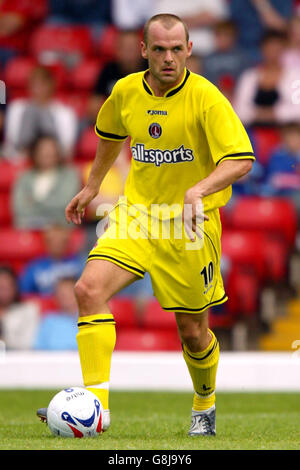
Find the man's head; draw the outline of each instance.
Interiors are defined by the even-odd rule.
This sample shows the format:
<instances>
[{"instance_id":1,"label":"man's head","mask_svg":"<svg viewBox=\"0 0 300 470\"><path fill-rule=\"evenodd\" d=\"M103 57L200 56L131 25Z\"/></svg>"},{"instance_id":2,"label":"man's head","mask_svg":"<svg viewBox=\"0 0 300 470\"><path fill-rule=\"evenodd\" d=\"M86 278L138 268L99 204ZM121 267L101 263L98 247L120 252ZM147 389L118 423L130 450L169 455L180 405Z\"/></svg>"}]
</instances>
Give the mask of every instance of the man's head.
<instances>
[{"instance_id":1,"label":"man's head","mask_svg":"<svg viewBox=\"0 0 300 470\"><path fill-rule=\"evenodd\" d=\"M45 228L44 237L48 255L55 259L59 259L63 258L67 254L70 247L70 237L71 233L69 228L58 224L54 224Z\"/></svg>"},{"instance_id":2,"label":"man's head","mask_svg":"<svg viewBox=\"0 0 300 470\"><path fill-rule=\"evenodd\" d=\"M268 64L272 64L280 62L283 53L286 47L286 33L270 30L265 33L261 40L261 50L264 62Z\"/></svg>"},{"instance_id":3,"label":"man's head","mask_svg":"<svg viewBox=\"0 0 300 470\"><path fill-rule=\"evenodd\" d=\"M142 56L148 60L150 72L154 78L163 86L176 85L182 74L185 68L187 58L192 54L192 44L189 40L189 36L187 28L180 18L175 15L167 14L160 14L154 16L147 21L144 28L142 47Z\"/></svg>"},{"instance_id":4,"label":"man's head","mask_svg":"<svg viewBox=\"0 0 300 470\"><path fill-rule=\"evenodd\" d=\"M224 20L217 23L214 28L215 38L215 45L217 50L221 52L225 52L232 49L236 44L238 30L236 25L233 21L229 20Z\"/></svg>"},{"instance_id":5,"label":"man's head","mask_svg":"<svg viewBox=\"0 0 300 470\"><path fill-rule=\"evenodd\" d=\"M48 102L52 99L55 91L55 81L52 72L46 67L40 66L36 66L33 70L29 78L29 92L31 96L34 101L41 104Z\"/></svg>"},{"instance_id":6,"label":"man's head","mask_svg":"<svg viewBox=\"0 0 300 470\"><path fill-rule=\"evenodd\" d=\"M283 145L293 154L299 154L300 150L300 124L297 122L289 122L281 126L281 133Z\"/></svg>"},{"instance_id":7,"label":"man's head","mask_svg":"<svg viewBox=\"0 0 300 470\"><path fill-rule=\"evenodd\" d=\"M141 64L140 47L140 35L138 31L134 30L125 30L119 32L117 43L117 47L116 54L117 60L121 66L123 70L130 73L138 71Z\"/></svg>"},{"instance_id":8,"label":"man's head","mask_svg":"<svg viewBox=\"0 0 300 470\"><path fill-rule=\"evenodd\" d=\"M74 292L74 287L76 280L72 278L62 278L58 280L58 281L55 287L55 296L60 309L65 313L68 313L72 315L77 314L78 308Z\"/></svg>"},{"instance_id":9,"label":"man's head","mask_svg":"<svg viewBox=\"0 0 300 470\"><path fill-rule=\"evenodd\" d=\"M31 146L30 151L30 157L34 167L36 170L43 171L57 168L58 166L62 164L62 153L58 142L56 138L50 135L39 135L34 141Z\"/></svg>"}]
</instances>

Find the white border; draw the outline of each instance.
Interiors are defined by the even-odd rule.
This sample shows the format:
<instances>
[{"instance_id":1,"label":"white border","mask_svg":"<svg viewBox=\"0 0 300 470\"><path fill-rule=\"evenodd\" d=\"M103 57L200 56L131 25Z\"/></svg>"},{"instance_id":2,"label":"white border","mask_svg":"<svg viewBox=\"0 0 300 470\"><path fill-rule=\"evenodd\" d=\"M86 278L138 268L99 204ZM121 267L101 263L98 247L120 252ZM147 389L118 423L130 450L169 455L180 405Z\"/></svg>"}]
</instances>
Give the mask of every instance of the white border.
<instances>
[{"instance_id":1,"label":"white border","mask_svg":"<svg viewBox=\"0 0 300 470\"><path fill-rule=\"evenodd\" d=\"M222 352L220 358L217 379L217 390L222 391L300 391L300 358L297 353L290 353L247 352L243 353L231 352ZM184 361L180 352L159 352L155 353L129 352L122 352L116 351L113 355L111 371L110 389L115 390L159 390L192 391L192 384ZM8 352L0 358L0 388L61 388L78 385L83 385L79 360L77 352Z\"/></svg>"}]
</instances>

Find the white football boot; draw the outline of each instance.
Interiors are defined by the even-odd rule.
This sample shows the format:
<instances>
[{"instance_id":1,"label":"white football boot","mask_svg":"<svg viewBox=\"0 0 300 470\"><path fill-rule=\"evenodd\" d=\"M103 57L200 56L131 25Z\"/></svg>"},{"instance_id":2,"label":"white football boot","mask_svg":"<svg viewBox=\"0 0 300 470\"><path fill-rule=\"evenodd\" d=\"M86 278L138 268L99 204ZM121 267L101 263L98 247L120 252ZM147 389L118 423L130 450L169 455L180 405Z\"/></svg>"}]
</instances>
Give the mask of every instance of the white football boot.
<instances>
[{"instance_id":1,"label":"white football boot","mask_svg":"<svg viewBox=\"0 0 300 470\"><path fill-rule=\"evenodd\" d=\"M188 435L193 437L196 436L216 436L216 406L214 405L207 410L201 412L192 410L192 416L190 429Z\"/></svg>"}]
</instances>

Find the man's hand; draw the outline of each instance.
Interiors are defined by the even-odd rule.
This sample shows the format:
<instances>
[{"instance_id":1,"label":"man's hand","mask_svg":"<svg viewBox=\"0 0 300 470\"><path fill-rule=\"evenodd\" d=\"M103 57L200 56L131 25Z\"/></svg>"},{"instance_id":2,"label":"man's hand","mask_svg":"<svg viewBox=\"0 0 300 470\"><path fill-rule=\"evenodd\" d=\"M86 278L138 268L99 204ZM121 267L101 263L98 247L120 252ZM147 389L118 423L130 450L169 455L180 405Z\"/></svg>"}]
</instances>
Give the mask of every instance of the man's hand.
<instances>
[{"instance_id":1,"label":"man's hand","mask_svg":"<svg viewBox=\"0 0 300 470\"><path fill-rule=\"evenodd\" d=\"M97 194L97 191L92 190L86 187L85 187L74 197L68 205L65 210L65 216L68 223L72 222L77 225L81 224L85 211L86 206L92 201Z\"/></svg>"},{"instance_id":2,"label":"man's hand","mask_svg":"<svg viewBox=\"0 0 300 470\"><path fill-rule=\"evenodd\" d=\"M184 225L186 232L191 240L192 241L196 240L195 233L201 240L202 235L197 225L204 220L209 220L209 217L204 214L203 209L202 195L200 191L196 185L186 191L184 201L183 214L182 214Z\"/></svg>"}]
</instances>

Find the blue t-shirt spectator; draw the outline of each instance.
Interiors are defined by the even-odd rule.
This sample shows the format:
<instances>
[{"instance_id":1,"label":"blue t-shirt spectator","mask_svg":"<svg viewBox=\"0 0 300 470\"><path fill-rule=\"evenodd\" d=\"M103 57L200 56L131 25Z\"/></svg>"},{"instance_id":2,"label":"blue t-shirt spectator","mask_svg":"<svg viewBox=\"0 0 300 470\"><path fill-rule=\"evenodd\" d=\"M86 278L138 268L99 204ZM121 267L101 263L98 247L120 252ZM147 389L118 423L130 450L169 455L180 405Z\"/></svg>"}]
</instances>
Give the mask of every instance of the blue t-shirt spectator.
<instances>
[{"instance_id":1,"label":"blue t-shirt spectator","mask_svg":"<svg viewBox=\"0 0 300 470\"><path fill-rule=\"evenodd\" d=\"M30 263L20 277L20 289L22 294L33 294L52 295L58 280L66 277L79 278L86 262L83 257L78 255L74 255L72 256L68 256L61 259L57 259L50 257L44 257L36 260Z\"/></svg>"},{"instance_id":2,"label":"blue t-shirt spectator","mask_svg":"<svg viewBox=\"0 0 300 470\"><path fill-rule=\"evenodd\" d=\"M73 316L69 313L59 312L49 312L41 321L39 326L34 344L34 349L43 350L77 350L76 335L78 331L77 322L77 317Z\"/></svg>"},{"instance_id":3,"label":"blue t-shirt spectator","mask_svg":"<svg viewBox=\"0 0 300 470\"><path fill-rule=\"evenodd\" d=\"M260 59L259 48L259 44L265 30L270 29L278 29L271 22L268 24L264 21L263 16L255 5L260 2L257 0L231 0L230 5L231 15L231 19L236 22L239 32L239 45L246 50L248 54L258 61ZM262 8L266 5L270 5L283 20L288 20L291 18L293 11L293 0L267 0L265 3L261 2L260 8ZM266 17L270 17L265 6L265 13Z\"/></svg>"},{"instance_id":4,"label":"blue t-shirt spectator","mask_svg":"<svg viewBox=\"0 0 300 470\"><path fill-rule=\"evenodd\" d=\"M298 153L292 153L286 148L282 147L272 154L267 167L264 189L264 193L269 195L288 196L296 192L299 192L300 184L300 148Z\"/></svg>"}]
</instances>

